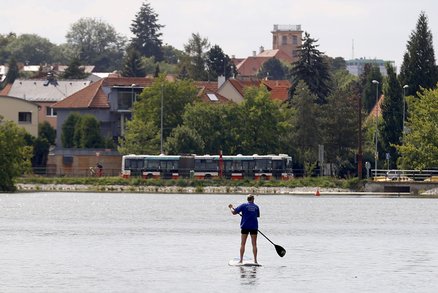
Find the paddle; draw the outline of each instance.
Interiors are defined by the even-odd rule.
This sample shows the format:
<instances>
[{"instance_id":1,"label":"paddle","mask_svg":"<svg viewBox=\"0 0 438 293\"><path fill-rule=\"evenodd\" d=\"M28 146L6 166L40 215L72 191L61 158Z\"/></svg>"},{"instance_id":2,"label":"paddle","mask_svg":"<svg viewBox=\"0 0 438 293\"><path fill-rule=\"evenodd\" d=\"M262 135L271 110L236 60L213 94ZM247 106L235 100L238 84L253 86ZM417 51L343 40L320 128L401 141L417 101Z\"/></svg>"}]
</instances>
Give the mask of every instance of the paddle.
<instances>
[{"instance_id":1,"label":"paddle","mask_svg":"<svg viewBox=\"0 0 438 293\"><path fill-rule=\"evenodd\" d=\"M266 235L259 230L257 231L263 236L272 244L273 244L276 250L277 254L281 257L282 257L286 254L286 250L284 248L279 245L277 245L270 240ZM239 214L242 218L242 214L240 213ZM235 209L233 208L232 208L233 210Z\"/></svg>"}]
</instances>

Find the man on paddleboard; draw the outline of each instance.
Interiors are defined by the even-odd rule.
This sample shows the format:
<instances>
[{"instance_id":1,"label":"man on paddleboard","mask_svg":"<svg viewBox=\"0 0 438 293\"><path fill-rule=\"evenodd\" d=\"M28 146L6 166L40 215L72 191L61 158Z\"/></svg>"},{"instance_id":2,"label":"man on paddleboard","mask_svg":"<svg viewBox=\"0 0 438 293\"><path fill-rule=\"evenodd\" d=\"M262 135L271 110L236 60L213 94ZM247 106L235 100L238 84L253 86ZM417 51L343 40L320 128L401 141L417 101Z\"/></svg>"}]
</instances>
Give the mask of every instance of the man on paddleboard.
<instances>
[{"instance_id":1,"label":"man on paddleboard","mask_svg":"<svg viewBox=\"0 0 438 293\"><path fill-rule=\"evenodd\" d=\"M258 206L254 202L254 196L250 193L247 197L247 203L244 203L235 208L234 208L232 204L228 205L233 215L239 214L242 216L240 224L241 230L241 235L240 258L240 263L242 263L245 250L246 241L249 233L251 237L251 241L253 249L254 263L257 263L257 245L258 223L258 217L260 217L260 211Z\"/></svg>"}]
</instances>

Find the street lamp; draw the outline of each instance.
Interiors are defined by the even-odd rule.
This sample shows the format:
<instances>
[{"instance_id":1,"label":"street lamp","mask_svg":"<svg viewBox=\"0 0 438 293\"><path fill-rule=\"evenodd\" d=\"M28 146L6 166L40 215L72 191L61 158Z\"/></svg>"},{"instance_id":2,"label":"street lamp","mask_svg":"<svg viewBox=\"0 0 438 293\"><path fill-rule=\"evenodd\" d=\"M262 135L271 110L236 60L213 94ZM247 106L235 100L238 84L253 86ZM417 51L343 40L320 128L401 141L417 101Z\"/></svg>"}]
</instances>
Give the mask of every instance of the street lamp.
<instances>
[{"instance_id":1,"label":"street lamp","mask_svg":"<svg viewBox=\"0 0 438 293\"><path fill-rule=\"evenodd\" d=\"M161 85L161 107L160 124L160 154L163 154L163 90L163 82Z\"/></svg>"},{"instance_id":2,"label":"street lamp","mask_svg":"<svg viewBox=\"0 0 438 293\"><path fill-rule=\"evenodd\" d=\"M403 113L402 118L403 116L402 125L402 142L404 142L405 126L405 118L406 108L405 110L406 104L406 99L405 101L406 94L405 92L408 87L409 87L408 85L404 85L403 88Z\"/></svg>"},{"instance_id":3,"label":"street lamp","mask_svg":"<svg viewBox=\"0 0 438 293\"><path fill-rule=\"evenodd\" d=\"M372 84L376 84L376 101L375 105L376 109L376 121L375 140L375 177L377 177L377 171L378 153L378 112L379 108L378 105L378 97L379 81L376 80L372 80Z\"/></svg>"}]
</instances>

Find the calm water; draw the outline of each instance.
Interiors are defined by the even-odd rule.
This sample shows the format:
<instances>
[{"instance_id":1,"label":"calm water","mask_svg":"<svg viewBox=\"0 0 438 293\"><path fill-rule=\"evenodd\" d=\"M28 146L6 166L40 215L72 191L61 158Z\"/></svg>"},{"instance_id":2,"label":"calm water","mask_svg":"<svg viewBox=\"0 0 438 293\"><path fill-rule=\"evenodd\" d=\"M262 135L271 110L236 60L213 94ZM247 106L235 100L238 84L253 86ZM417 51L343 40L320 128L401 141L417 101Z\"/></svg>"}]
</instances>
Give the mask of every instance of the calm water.
<instances>
[{"instance_id":1,"label":"calm water","mask_svg":"<svg viewBox=\"0 0 438 293\"><path fill-rule=\"evenodd\" d=\"M438 200L428 199L357 197L310 197L267 195L255 197L261 209L260 229L274 242L288 250L284 258L279 257L271 243L259 235L259 261L264 267L254 268L228 267L228 260L238 256L240 238L238 225L240 217L231 215L227 207L228 203L238 204L246 198L242 195L195 195L64 193L27 193L23 194L0 194L0 292L386 292L438 292Z\"/></svg>"}]
</instances>

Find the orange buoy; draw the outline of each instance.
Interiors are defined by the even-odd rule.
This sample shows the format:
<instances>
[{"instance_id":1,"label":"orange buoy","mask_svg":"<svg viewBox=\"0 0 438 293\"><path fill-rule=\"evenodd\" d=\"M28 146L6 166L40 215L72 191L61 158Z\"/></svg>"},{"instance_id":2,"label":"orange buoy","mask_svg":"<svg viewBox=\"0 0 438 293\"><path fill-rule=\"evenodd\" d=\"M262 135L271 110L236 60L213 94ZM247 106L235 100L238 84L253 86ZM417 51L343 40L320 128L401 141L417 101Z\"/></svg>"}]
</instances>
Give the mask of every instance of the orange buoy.
<instances>
[{"instance_id":1,"label":"orange buoy","mask_svg":"<svg viewBox=\"0 0 438 293\"><path fill-rule=\"evenodd\" d=\"M318 188L315 194L315 196L320 196L320 192Z\"/></svg>"}]
</instances>

